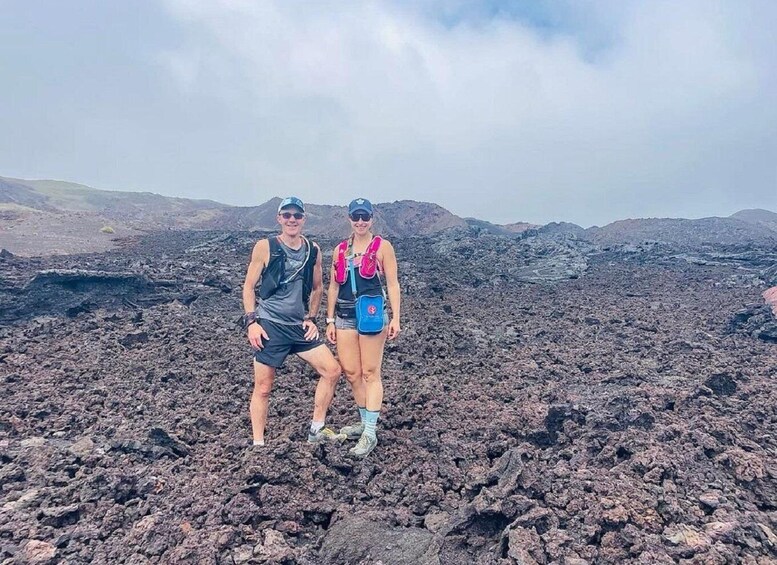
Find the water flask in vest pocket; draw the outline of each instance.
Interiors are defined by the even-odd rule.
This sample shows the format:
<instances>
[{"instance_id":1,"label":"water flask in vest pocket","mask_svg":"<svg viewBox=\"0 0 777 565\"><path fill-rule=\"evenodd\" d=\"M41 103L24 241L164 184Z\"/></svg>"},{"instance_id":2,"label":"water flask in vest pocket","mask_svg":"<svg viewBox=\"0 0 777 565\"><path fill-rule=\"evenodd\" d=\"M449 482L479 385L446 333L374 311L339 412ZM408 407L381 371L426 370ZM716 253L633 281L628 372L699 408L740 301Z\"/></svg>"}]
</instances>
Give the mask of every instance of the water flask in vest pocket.
<instances>
[{"instance_id":1,"label":"water flask in vest pocket","mask_svg":"<svg viewBox=\"0 0 777 565\"><path fill-rule=\"evenodd\" d=\"M356 309L357 331L362 334L376 334L382 332L384 325L384 308L385 300L383 295L362 295L357 298L356 305Z\"/></svg>"}]
</instances>

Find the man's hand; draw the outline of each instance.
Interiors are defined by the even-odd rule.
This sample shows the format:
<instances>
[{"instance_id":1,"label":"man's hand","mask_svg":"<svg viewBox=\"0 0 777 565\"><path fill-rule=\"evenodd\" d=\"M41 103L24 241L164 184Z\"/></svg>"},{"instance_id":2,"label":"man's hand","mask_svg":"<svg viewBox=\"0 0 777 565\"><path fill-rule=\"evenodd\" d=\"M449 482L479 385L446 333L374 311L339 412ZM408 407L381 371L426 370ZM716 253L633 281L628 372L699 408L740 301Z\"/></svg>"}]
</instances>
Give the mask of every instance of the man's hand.
<instances>
[{"instance_id":1,"label":"man's hand","mask_svg":"<svg viewBox=\"0 0 777 565\"><path fill-rule=\"evenodd\" d=\"M302 326L305 331L305 340L311 341L319 337L319 332L318 328L315 323L311 320L306 320L302 322Z\"/></svg>"},{"instance_id":2,"label":"man's hand","mask_svg":"<svg viewBox=\"0 0 777 565\"><path fill-rule=\"evenodd\" d=\"M389 340L393 340L398 336L401 331L399 319L393 318L389 321L387 336Z\"/></svg>"},{"instance_id":3,"label":"man's hand","mask_svg":"<svg viewBox=\"0 0 777 565\"><path fill-rule=\"evenodd\" d=\"M327 339L331 344L336 345L337 340L336 333L336 328L335 323L331 323L327 325L326 331L326 335Z\"/></svg>"},{"instance_id":4,"label":"man's hand","mask_svg":"<svg viewBox=\"0 0 777 565\"><path fill-rule=\"evenodd\" d=\"M269 337L264 329L258 323L253 323L248 326L248 338L250 343L253 348L259 350L263 349L264 345L262 339L269 340Z\"/></svg>"}]
</instances>

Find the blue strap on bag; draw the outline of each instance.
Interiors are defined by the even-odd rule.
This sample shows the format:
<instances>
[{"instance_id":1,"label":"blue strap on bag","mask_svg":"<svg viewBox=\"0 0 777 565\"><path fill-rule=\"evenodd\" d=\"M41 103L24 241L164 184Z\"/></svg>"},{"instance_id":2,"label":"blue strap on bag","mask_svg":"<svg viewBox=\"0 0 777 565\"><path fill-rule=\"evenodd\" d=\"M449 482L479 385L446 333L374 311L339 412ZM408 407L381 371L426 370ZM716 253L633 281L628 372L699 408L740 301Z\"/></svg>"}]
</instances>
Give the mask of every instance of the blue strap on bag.
<instances>
[{"instance_id":1,"label":"blue strap on bag","mask_svg":"<svg viewBox=\"0 0 777 565\"><path fill-rule=\"evenodd\" d=\"M353 258L348 258L348 264L351 288L355 299L355 308L357 331L361 334L378 334L384 329L384 320L385 298L383 294L379 295L364 295L358 296L357 292L355 276L355 271Z\"/></svg>"}]
</instances>

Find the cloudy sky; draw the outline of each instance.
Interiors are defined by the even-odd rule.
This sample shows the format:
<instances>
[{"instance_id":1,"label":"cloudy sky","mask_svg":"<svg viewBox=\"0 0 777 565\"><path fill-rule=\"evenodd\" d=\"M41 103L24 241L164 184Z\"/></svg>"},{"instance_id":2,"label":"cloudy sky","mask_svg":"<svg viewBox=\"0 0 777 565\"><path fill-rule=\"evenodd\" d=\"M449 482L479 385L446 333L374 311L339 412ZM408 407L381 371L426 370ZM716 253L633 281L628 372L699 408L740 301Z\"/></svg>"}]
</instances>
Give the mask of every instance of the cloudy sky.
<instances>
[{"instance_id":1,"label":"cloudy sky","mask_svg":"<svg viewBox=\"0 0 777 565\"><path fill-rule=\"evenodd\" d=\"M378 202L411 199L437 202L457 214L500 222L572 221L587 226L630 217L701 217L757 207L777 210L777 2L770 0L521 1L413 0L376 1L140 0L113 3L102 0L0 0L0 176L55 178L107 189L140 190L250 206L290 192L315 203L343 204L358 194Z\"/></svg>"}]
</instances>

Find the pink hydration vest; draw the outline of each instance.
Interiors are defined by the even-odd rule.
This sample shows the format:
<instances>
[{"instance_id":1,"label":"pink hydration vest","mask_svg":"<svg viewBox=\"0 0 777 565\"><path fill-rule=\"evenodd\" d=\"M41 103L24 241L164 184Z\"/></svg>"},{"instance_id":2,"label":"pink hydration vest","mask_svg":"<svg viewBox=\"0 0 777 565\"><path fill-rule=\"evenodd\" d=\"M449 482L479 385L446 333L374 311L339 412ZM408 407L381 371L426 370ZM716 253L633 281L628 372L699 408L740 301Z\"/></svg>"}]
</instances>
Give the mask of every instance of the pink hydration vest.
<instances>
[{"instance_id":1,"label":"pink hydration vest","mask_svg":"<svg viewBox=\"0 0 777 565\"><path fill-rule=\"evenodd\" d=\"M370 279L374 277L378 271L382 270L377 259L377 252L381 244L382 240L380 236L374 236L364 253L361 257L361 261L358 267L360 276L366 279ZM351 238L341 241L337 248L335 263L335 279L338 284L344 284L347 279L348 267L346 254L351 243Z\"/></svg>"}]
</instances>

